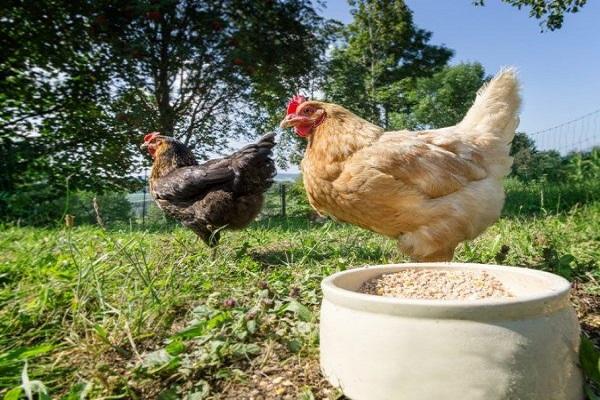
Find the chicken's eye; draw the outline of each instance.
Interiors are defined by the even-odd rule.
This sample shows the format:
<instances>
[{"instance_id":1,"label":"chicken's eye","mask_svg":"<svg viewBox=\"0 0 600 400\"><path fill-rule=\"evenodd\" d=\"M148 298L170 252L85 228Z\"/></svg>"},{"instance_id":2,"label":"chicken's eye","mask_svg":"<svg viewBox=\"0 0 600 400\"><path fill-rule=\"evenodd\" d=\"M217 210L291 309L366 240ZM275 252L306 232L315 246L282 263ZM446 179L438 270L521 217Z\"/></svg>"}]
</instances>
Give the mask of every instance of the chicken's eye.
<instances>
[{"instance_id":1,"label":"chicken's eye","mask_svg":"<svg viewBox=\"0 0 600 400\"><path fill-rule=\"evenodd\" d=\"M309 114L313 113L314 110L312 108L308 107L304 109L303 112L305 114Z\"/></svg>"}]
</instances>

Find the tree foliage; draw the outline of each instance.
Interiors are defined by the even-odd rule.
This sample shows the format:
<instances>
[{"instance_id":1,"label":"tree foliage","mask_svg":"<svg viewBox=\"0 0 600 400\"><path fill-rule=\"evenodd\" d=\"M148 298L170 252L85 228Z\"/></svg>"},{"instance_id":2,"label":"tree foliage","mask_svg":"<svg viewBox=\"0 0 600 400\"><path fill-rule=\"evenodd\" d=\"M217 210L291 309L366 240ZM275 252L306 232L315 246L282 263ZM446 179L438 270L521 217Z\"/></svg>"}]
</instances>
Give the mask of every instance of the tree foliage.
<instances>
[{"instance_id":1,"label":"tree foliage","mask_svg":"<svg viewBox=\"0 0 600 400\"><path fill-rule=\"evenodd\" d=\"M518 132L513 140L510 154L513 156L513 162L511 175L518 178L523 181L540 180L554 182L583 182L600 178L600 148L593 148L589 151L572 153L563 156L558 152L553 150L545 151L541 151L537 150L534 140L523 132Z\"/></svg>"},{"instance_id":2,"label":"tree foliage","mask_svg":"<svg viewBox=\"0 0 600 400\"><path fill-rule=\"evenodd\" d=\"M520 9L524 7L529 8L529 15L539 20L542 29L546 28L552 31L562 27L564 20L564 15L570 13L577 13L587 2L587 0L501 0L504 2ZM483 6L486 0L474 0L475 5Z\"/></svg>"},{"instance_id":3,"label":"tree foliage","mask_svg":"<svg viewBox=\"0 0 600 400\"><path fill-rule=\"evenodd\" d=\"M206 1L171 0L160 2L140 0L136 2L115 3L109 2L94 17L94 31L99 38L110 45L122 62L119 78L122 82L120 93L127 107L120 116L133 129L144 131L155 129L164 134L175 136L202 155L223 145L230 138L253 133L253 128L266 128L261 122L266 105L274 101L281 107L301 77L313 68L325 48L326 40L319 32L327 25L307 0L254 1L246 0Z\"/></svg>"},{"instance_id":4,"label":"tree foliage","mask_svg":"<svg viewBox=\"0 0 600 400\"><path fill-rule=\"evenodd\" d=\"M564 177L565 171L562 167L563 163L568 163L567 159L563 160L559 152L555 151L538 151L532 138L523 133L518 132L513 140L510 153L513 158L513 162L511 174L516 177L525 181L542 179L552 181L557 181Z\"/></svg>"},{"instance_id":5,"label":"tree foliage","mask_svg":"<svg viewBox=\"0 0 600 400\"><path fill-rule=\"evenodd\" d=\"M10 212L10 203L27 201L37 205L63 196L67 188L98 192L133 189L137 182L132 176L139 169L142 156L137 146L143 133L155 130L178 137L195 149L200 157L222 147L229 139L274 126L269 113L284 106L287 95L298 87L321 57L326 45L326 35L320 33L329 23L318 16L309 0L273 0L258 2L247 0L166 0L162 1L136 0L121 2L110 0L42 0L34 2L8 0L1 4L0 43L4 51L0 64L0 165L3 172L0 182L0 218Z\"/></svg>"},{"instance_id":6,"label":"tree foliage","mask_svg":"<svg viewBox=\"0 0 600 400\"><path fill-rule=\"evenodd\" d=\"M32 209L42 203L59 197L65 192L68 180L72 187L84 189L121 189L131 187L134 182L128 175L136 151L128 132L112 124L109 83L112 61L107 49L94 43L88 34L90 6L84 2L52 1L43 0L35 2L8 1L1 4L0 42L4 51L0 64L0 166L3 172L0 182L0 217L24 202Z\"/></svg>"},{"instance_id":7,"label":"tree foliage","mask_svg":"<svg viewBox=\"0 0 600 400\"><path fill-rule=\"evenodd\" d=\"M389 126L389 113L403 109L408 105L403 94L415 78L429 76L443 67L453 53L447 48L429 44L431 33L415 26L412 19L412 13L403 0L352 0L351 3L354 20L342 31L343 40L332 52L324 89L328 100L342 104L354 112L385 127Z\"/></svg>"},{"instance_id":8,"label":"tree foliage","mask_svg":"<svg viewBox=\"0 0 600 400\"><path fill-rule=\"evenodd\" d=\"M430 77L417 78L413 86L403 94L408 107L404 113L391 113L391 129L429 129L455 125L462 119L472 104L478 90L485 82L485 72L483 66L478 63L471 63L445 67Z\"/></svg>"}]
</instances>

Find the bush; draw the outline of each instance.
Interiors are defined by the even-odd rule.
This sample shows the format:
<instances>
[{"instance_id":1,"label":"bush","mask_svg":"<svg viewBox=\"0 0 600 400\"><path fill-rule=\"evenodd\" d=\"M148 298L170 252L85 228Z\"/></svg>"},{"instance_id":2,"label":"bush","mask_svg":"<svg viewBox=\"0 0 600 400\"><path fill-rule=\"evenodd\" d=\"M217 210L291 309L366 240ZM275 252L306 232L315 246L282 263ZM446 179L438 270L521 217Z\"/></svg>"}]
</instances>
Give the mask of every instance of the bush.
<instances>
[{"instance_id":1,"label":"bush","mask_svg":"<svg viewBox=\"0 0 600 400\"><path fill-rule=\"evenodd\" d=\"M303 182L302 177L300 177L293 182L285 183L286 187L286 192L287 214L291 216L296 215L305 215L311 212L312 209L308 201L306 191Z\"/></svg>"},{"instance_id":2,"label":"bush","mask_svg":"<svg viewBox=\"0 0 600 400\"><path fill-rule=\"evenodd\" d=\"M566 182L564 181L577 182L582 182L586 180L600 178L600 148L594 148L587 152L574 152L562 157L559 152L553 150L549 151L537 151L534 141L523 133L517 133L513 141L511 149L511 154L514 159L512 167L511 176L515 177L523 181L531 181Z\"/></svg>"},{"instance_id":3,"label":"bush","mask_svg":"<svg viewBox=\"0 0 600 400\"><path fill-rule=\"evenodd\" d=\"M44 225L54 223L60 219L64 213L65 209L65 200L57 197L49 187L40 185L34 189L20 191L13 193L2 193L3 207L1 218L2 222L15 222L19 224L32 225Z\"/></svg>"},{"instance_id":4,"label":"bush","mask_svg":"<svg viewBox=\"0 0 600 400\"><path fill-rule=\"evenodd\" d=\"M106 227L123 222L128 222L132 215L131 206L124 193L110 193L98 195L83 191L71 193L69 197L61 197L53 196L51 189L41 187L34 191L23 191L16 193L3 195L7 211L2 217L2 222L16 222L20 224L37 226L46 225L63 225L62 219L66 213L74 216L76 225L97 223L96 215L93 205L93 198L96 197L101 217Z\"/></svg>"},{"instance_id":5,"label":"bush","mask_svg":"<svg viewBox=\"0 0 600 400\"><path fill-rule=\"evenodd\" d=\"M128 222L132 215L132 208L124 193L110 193L99 195L89 192L77 192L70 200L68 209L68 213L74 215L76 224L97 224L97 219L93 204L94 197L96 197L100 216L105 226L110 226L120 222Z\"/></svg>"}]
</instances>

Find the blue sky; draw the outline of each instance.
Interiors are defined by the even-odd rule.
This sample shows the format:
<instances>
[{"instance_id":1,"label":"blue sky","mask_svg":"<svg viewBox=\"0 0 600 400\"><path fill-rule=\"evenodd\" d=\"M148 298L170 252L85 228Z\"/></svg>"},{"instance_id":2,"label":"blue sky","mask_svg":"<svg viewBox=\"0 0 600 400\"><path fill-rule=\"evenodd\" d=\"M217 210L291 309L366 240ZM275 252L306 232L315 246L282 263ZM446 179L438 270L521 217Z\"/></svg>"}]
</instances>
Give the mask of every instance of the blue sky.
<instances>
[{"instance_id":1,"label":"blue sky","mask_svg":"<svg viewBox=\"0 0 600 400\"><path fill-rule=\"evenodd\" d=\"M471 0L406 0L413 13L416 26L433 32L432 43L444 45L456 51L451 63L479 61L490 75L503 66L513 65L518 68L522 83L523 105L519 130L529 132L541 130L575 118L600 108L600 2L591 0L579 13L567 15L562 30L541 33L537 20L529 17L526 9L519 10L497 0L486 0L486 7L474 7ZM345 0L330 0L321 14L348 24L352 19L348 4Z\"/></svg>"},{"instance_id":2,"label":"blue sky","mask_svg":"<svg viewBox=\"0 0 600 400\"><path fill-rule=\"evenodd\" d=\"M454 56L450 63L471 62L481 62L489 75L497 72L501 67L511 65L517 67L522 85L523 106L521 111L519 131L531 133L555 126L600 109L600 1L590 1L579 13L566 15L563 27L555 32L541 32L538 20L529 17L527 9L519 10L498 0L486 0L486 7L475 7L470 0L405 0L411 10L416 25L433 33L431 43L444 45L454 51ZM564 152L577 148L588 148L593 144L598 145L600 118L600 112L593 120L585 119L585 129L572 125L536 137L536 144L540 150L560 148ZM319 11L323 16L347 23L353 21L347 0L328 0L325 7ZM297 166L291 166L289 172L298 172ZM584 145L573 146L584 139Z\"/></svg>"}]
</instances>

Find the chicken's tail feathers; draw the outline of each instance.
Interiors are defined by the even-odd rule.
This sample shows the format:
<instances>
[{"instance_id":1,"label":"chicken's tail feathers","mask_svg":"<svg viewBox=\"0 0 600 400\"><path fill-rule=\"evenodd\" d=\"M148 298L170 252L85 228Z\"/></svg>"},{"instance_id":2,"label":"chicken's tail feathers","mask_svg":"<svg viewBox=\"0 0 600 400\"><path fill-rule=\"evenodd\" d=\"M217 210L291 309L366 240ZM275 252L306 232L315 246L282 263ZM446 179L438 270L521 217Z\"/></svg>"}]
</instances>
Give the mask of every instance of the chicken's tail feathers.
<instances>
[{"instance_id":1,"label":"chicken's tail feathers","mask_svg":"<svg viewBox=\"0 0 600 400\"><path fill-rule=\"evenodd\" d=\"M478 92L475 101L459 125L464 131L473 132L485 135L492 135L504 140L506 143L510 143L514 135L514 130L518 123L518 114L521 101L519 92L520 90L516 69L512 67L508 67L502 69L494 78L483 86Z\"/></svg>"},{"instance_id":2,"label":"chicken's tail feathers","mask_svg":"<svg viewBox=\"0 0 600 400\"><path fill-rule=\"evenodd\" d=\"M498 74L478 91L475 101L463 119L457 126L458 131L485 154L486 163L494 175L501 176L507 175L512 164L512 159L509 155L511 143L514 137L519 121L518 115L521 103L520 88L516 69L512 67L507 67L500 70Z\"/></svg>"},{"instance_id":3,"label":"chicken's tail feathers","mask_svg":"<svg viewBox=\"0 0 600 400\"><path fill-rule=\"evenodd\" d=\"M261 145L273 147L276 143L275 139L277 135L273 132L271 132L264 135L257 141L257 145Z\"/></svg>"},{"instance_id":4,"label":"chicken's tail feathers","mask_svg":"<svg viewBox=\"0 0 600 400\"><path fill-rule=\"evenodd\" d=\"M235 154L238 156L255 153L258 151L266 154L271 152L273 147L276 145L275 137L275 133L271 132L262 136L261 138L254 143L248 145L238 150Z\"/></svg>"},{"instance_id":5,"label":"chicken's tail feathers","mask_svg":"<svg viewBox=\"0 0 600 400\"><path fill-rule=\"evenodd\" d=\"M236 174L236 187L239 191L246 192L261 193L268 189L273 183L276 172L276 167L273 158L273 148L276 144L275 137L275 133L270 133L263 136L255 143L248 145L234 153L232 165Z\"/></svg>"}]
</instances>

